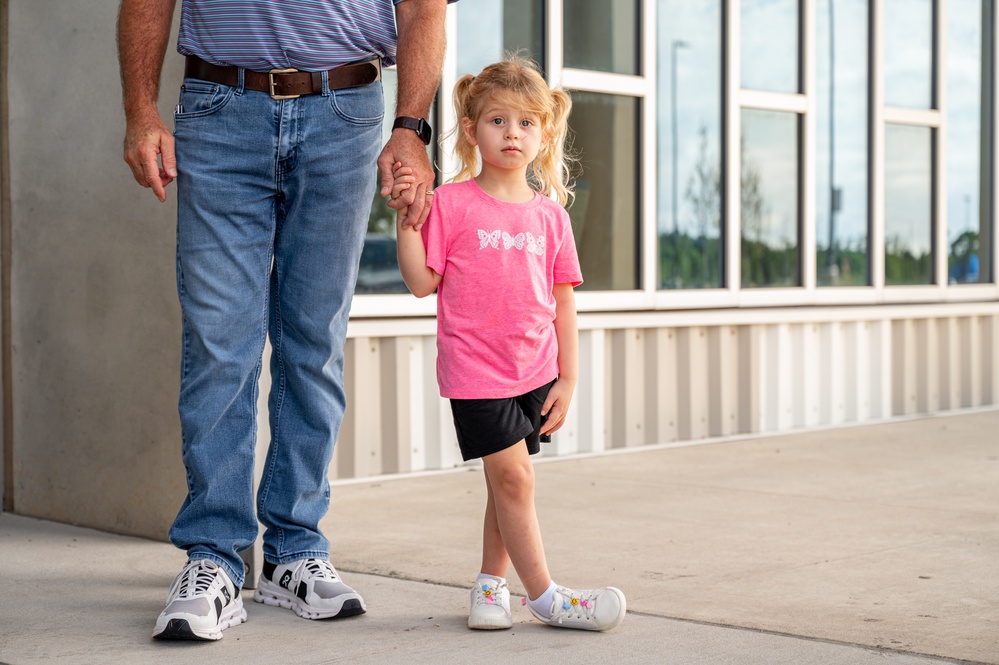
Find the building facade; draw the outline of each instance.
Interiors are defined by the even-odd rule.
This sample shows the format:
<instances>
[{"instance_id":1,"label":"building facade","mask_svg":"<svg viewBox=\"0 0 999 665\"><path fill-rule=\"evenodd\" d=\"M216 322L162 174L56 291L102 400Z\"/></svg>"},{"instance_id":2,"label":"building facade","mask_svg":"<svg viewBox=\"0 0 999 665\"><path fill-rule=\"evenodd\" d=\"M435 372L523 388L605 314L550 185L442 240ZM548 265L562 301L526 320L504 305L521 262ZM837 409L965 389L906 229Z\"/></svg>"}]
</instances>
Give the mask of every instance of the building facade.
<instances>
[{"instance_id":1,"label":"building facade","mask_svg":"<svg viewBox=\"0 0 999 665\"><path fill-rule=\"evenodd\" d=\"M868 421L999 404L999 308L995 266L995 10L989 0L581 0L567 1L485 0L456 4L449 18L450 49L437 111L437 126L453 127L449 91L455 79L517 50L538 61L550 81L571 91L573 144L580 163L571 215L585 281L577 291L581 330L580 386L569 421L545 454L556 455ZM370 251L355 301L348 360L354 397L340 444L335 479L448 467L459 464L447 409L435 395L432 303L390 293L405 291L391 258L391 220L380 203L373 208ZM435 156L444 178L456 170L445 139Z\"/></svg>"}]
</instances>

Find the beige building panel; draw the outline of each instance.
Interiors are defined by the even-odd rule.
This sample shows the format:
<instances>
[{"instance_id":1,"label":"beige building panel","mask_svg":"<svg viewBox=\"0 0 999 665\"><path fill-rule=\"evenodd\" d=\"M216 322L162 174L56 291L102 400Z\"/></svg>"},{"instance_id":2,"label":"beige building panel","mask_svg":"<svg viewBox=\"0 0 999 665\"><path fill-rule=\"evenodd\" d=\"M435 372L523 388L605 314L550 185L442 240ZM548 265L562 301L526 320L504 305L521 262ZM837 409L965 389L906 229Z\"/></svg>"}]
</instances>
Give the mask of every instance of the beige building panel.
<instances>
[{"instance_id":1,"label":"beige building panel","mask_svg":"<svg viewBox=\"0 0 999 665\"><path fill-rule=\"evenodd\" d=\"M820 425L819 388L820 382L826 381L828 377L820 372L819 352L820 344L819 326L811 322L793 326L791 330L793 343L793 355L794 361L791 368L793 389L792 401L793 407L792 422L794 427L814 427ZM823 353L829 353L827 348Z\"/></svg>"},{"instance_id":2,"label":"beige building panel","mask_svg":"<svg viewBox=\"0 0 999 665\"><path fill-rule=\"evenodd\" d=\"M606 403L608 388L606 379L607 363L606 341L607 333L603 330L586 330L580 332L579 352L580 374L577 390L577 401L579 424L579 452L598 452L606 449Z\"/></svg>"},{"instance_id":3,"label":"beige building panel","mask_svg":"<svg viewBox=\"0 0 999 665\"><path fill-rule=\"evenodd\" d=\"M887 319L870 322L870 360L871 375L870 384L872 389L871 398L871 409L870 418L875 419L883 419L891 417L892 413L892 321Z\"/></svg>"},{"instance_id":4,"label":"beige building panel","mask_svg":"<svg viewBox=\"0 0 999 665\"><path fill-rule=\"evenodd\" d=\"M793 372L794 350L790 324L785 324L766 325L761 332L762 342L760 346L762 358L760 364L763 381L761 396L761 431L779 431L792 428L794 411L793 392L794 387Z\"/></svg>"},{"instance_id":5,"label":"beige building panel","mask_svg":"<svg viewBox=\"0 0 999 665\"><path fill-rule=\"evenodd\" d=\"M728 436L737 432L739 427L739 395L741 383L740 376L738 328L732 326L713 326L707 331L708 396L708 406L709 414L708 431L710 436Z\"/></svg>"},{"instance_id":6,"label":"beige building panel","mask_svg":"<svg viewBox=\"0 0 999 665\"><path fill-rule=\"evenodd\" d=\"M981 387L980 381L981 369L980 336L977 317L961 317L958 321L958 333L960 341L960 366L961 388L960 407L967 408L980 405Z\"/></svg>"},{"instance_id":7,"label":"beige building panel","mask_svg":"<svg viewBox=\"0 0 999 665\"><path fill-rule=\"evenodd\" d=\"M708 357L707 328L700 326L679 328L678 333L677 355L678 377L678 427L681 440L694 440L709 437L708 425L710 402L708 392Z\"/></svg>"},{"instance_id":8,"label":"beige building panel","mask_svg":"<svg viewBox=\"0 0 999 665\"><path fill-rule=\"evenodd\" d=\"M738 327L738 404L738 433L753 433L761 431L761 398L762 382L760 368L760 347L761 343L760 326L743 325Z\"/></svg>"},{"instance_id":9,"label":"beige building panel","mask_svg":"<svg viewBox=\"0 0 999 665\"><path fill-rule=\"evenodd\" d=\"M982 400L984 404L996 404L999 400L999 316L995 315L981 316L982 326L982 365L983 369L982 382Z\"/></svg>"},{"instance_id":10,"label":"beige building panel","mask_svg":"<svg viewBox=\"0 0 999 665\"><path fill-rule=\"evenodd\" d=\"M816 379L818 383L818 424L825 425L841 424L846 421L846 403L845 386L847 377L855 374L854 368L848 366L844 351L845 341L844 325L839 322L832 322L818 326L818 339L816 352L818 365ZM850 360L855 362L855 356Z\"/></svg>"},{"instance_id":11,"label":"beige building panel","mask_svg":"<svg viewBox=\"0 0 999 665\"><path fill-rule=\"evenodd\" d=\"M383 339L380 344L381 356L379 366L379 383L381 402L380 415L382 435L381 446L381 473L406 473L412 471L411 460L411 447L413 427L410 383L412 343L410 337L397 337Z\"/></svg>"},{"instance_id":12,"label":"beige building panel","mask_svg":"<svg viewBox=\"0 0 999 665\"><path fill-rule=\"evenodd\" d=\"M916 411L922 413L929 413L938 411L940 402L940 369L939 320L931 318L915 320L914 325L915 329L916 395Z\"/></svg>"},{"instance_id":13,"label":"beige building panel","mask_svg":"<svg viewBox=\"0 0 999 665\"><path fill-rule=\"evenodd\" d=\"M660 328L645 330L645 366L649 369L645 374L645 421L647 425L646 434L650 443L666 443L678 440L677 416L677 353L676 332L675 328Z\"/></svg>"},{"instance_id":14,"label":"beige building panel","mask_svg":"<svg viewBox=\"0 0 999 665\"><path fill-rule=\"evenodd\" d=\"M914 414L917 409L917 352L915 328L915 322L911 319L902 319L892 322L892 414L898 416Z\"/></svg>"},{"instance_id":15,"label":"beige building panel","mask_svg":"<svg viewBox=\"0 0 999 665\"><path fill-rule=\"evenodd\" d=\"M867 384L866 378L861 380L862 375L867 366L867 356L864 335L864 323L856 322L841 323L839 329L842 342L841 349L841 356L843 360L841 376L839 380L842 386L843 416L844 422L856 422L861 420L861 413L866 414L869 405L866 388Z\"/></svg>"},{"instance_id":16,"label":"beige building panel","mask_svg":"<svg viewBox=\"0 0 999 665\"><path fill-rule=\"evenodd\" d=\"M629 328L620 330L615 330L610 333L611 373L611 408L610 425L611 439L608 444L611 448L634 447L647 443L643 425L645 414L645 387L644 330Z\"/></svg>"}]
</instances>

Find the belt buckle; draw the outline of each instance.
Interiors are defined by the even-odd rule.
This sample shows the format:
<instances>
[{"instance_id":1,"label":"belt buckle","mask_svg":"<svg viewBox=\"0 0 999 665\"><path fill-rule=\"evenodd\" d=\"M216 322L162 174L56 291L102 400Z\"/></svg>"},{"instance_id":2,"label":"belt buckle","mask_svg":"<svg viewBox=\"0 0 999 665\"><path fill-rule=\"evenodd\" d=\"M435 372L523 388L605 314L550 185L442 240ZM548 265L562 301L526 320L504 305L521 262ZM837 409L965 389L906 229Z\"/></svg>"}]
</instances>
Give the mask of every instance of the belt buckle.
<instances>
[{"instance_id":1,"label":"belt buckle","mask_svg":"<svg viewBox=\"0 0 999 665\"><path fill-rule=\"evenodd\" d=\"M298 98L302 95L299 94L287 95L275 95L275 85L274 74L291 73L297 73L299 70L292 68L287 69L273 69L268 72L269 84L269 88L270 96L275 100L280 100Z\"/></svg>"}]
</instances>

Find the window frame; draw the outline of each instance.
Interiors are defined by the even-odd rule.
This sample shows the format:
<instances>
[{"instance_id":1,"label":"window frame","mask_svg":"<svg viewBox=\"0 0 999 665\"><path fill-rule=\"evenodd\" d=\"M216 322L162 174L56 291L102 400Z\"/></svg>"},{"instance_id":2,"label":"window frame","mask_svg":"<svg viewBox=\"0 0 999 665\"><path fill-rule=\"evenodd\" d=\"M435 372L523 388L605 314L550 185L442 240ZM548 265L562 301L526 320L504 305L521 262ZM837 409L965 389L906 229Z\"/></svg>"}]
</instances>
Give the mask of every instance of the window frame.
<instances>
[{"instance_id":1,"label":"window frame","mask_svg":"<svg viewBox=\"0 0 999 665\"><path fill-rule=\"evenodd\" d=\"M983 202L991 225L990 272L980 284L948 285L946 186L946 32L947 0L934 0L933 108L925 111L884 105L883 32L884 0L870 0L868 77L869 83L868 118L868 286L817 286L816 225L816 0L798 0L801 92L794 94L744 90L740 88L739 36L741 0L722 0L722 208L721 237L723 257L722 288L658 289L657 177L656 36L658 0L640 0L636 37L641 41L640 76L567 69L563 65L562 19L567 0L543 0L546 72L550 82L574 90L630 96L639 99L639 149L638 254L640 289L622 291L579 291L575 297L580 312L668 311L700 309L967 302L999 299L999 231L996 220L995 192L999 190L999 169L996 164L997 103L994 98L999 60L999 11L992 11L990 24L983 27L984 68L988 69L989 86L982 94L982 102L990 107L986 156L990 181ZM741 288L739 157L740 113L743 108L794 112L801 115L799 151L799 255L800 287ZM884 268L884 143L886 122L934 126L933 163L933 283L925 286L886 286ZM367 294L353 297L351 317L384 318L431 316L436 312L436 296L418 300L409 295ZM455 39L448 42L434 126L445 130L455 124L450 94L456 79ZM450 142L443 142L438 164L444 173L454 173L455 167ZM449 5L446 24L449 35L457 29L456 6Z\"/></svg>"}]
</instances>

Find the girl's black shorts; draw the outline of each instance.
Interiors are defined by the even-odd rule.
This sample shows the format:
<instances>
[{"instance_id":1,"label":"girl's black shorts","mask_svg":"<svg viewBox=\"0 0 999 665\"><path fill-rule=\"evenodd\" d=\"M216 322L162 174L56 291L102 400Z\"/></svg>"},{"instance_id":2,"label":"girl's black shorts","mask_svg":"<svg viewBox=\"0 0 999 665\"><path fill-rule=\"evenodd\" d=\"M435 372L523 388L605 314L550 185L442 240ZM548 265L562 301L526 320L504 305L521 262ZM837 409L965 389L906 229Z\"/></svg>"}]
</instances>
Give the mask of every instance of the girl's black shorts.
<instances>
[{"instance_id":1,"label":"girl's black shorts","mask_svg":"<svg viewBox=\"0 0 999 665\"><path fill-rule=\"evenodd\" d=\"M504 450L524 439L531 455L540 452L540 428L545 419L541 415L541 409L555 380L517 397L493 399L450 399L458 442L463 460L477 459Z\"/></svg>"}]
</instances>

